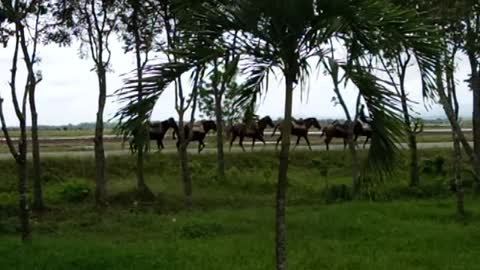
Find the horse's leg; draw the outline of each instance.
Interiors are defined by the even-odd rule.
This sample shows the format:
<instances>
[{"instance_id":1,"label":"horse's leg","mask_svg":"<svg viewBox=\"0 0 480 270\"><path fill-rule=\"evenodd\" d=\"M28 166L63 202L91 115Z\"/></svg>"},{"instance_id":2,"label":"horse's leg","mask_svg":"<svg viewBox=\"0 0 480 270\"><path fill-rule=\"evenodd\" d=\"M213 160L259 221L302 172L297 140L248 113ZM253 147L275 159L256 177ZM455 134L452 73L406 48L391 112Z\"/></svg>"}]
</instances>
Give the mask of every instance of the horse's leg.
<instances>
[{"instance_id":1,"label":"horse's leg","mask_svg":"<svg viewBox=\"0 0 480 270\"><path fill-rule=\"evenodd\" d=\"M200 149L199 153L205 148L205 144L204 141L205 137L201 138L199 140L199 147L201 144L201 151Z\"/></svg>"},{"instance_id":2,"label":"horse's leg","mask_svg":"<svg viewBox=\"0 0 480 270\"><path fill-rule=\"evenodd\" d=\"M241 136L240 135L239 144L241 147L244 153L245 152L246 152L244 148L243 143L244 138L245 137Z\"/></svg>"},{"instance_id":3,"label":"horse's leg","mask_svg":"<svg viewBox=\"0 0 480 270\"><path fill-rule=\"evenodd\" d=\"M366 145L370 138L368 135L363 145L364 150L366 147Z\"/></svg>"},{"instance_id":4,"label":"horse's leg","mask_svg":"<svg viewBox=\"0 0 480 270\"><path fill-rule=\"evenodd\" d=\"M310 151L313 151L310 143L307 135L304 135L304 138L307 143L308 146Z\"/></svg>"},{"instance_id":5,"label":"horse's leg","mask_svg":"<svg viewBox=\"0 0 480 270\"><path fill-rule=\"evenodd\" d=\"M256 139L254 136L252 139L252 143L251 150L253 152Z\"/></svg>"},{"instance_id":6,"label":"horse's leg","mask_svg":"<svg viewBox=\"0 0 480 270\"><path fill-rule=\"evenodd\" d=\"M277 140L275 148L276 151L278 148L278 146L281 140L282 140L282 136L281 134Z\"/></svg>"},{"instance_id":7,"label":"horse's leg","mask_svg":"<svg viewBox=\"0 0 480 270\"><path fill-rule=\"evenodd\" d=\"M326 146L326 150L329 151L329 144L332 138L327 136L324 142L325 142Z\"/></svg>"},{"instance_id":8,"label":"horse's leg","mask_svg":"<svg viewBox=\"0 0 480 270\"><path fill-rule=\"evenodd\" d=\"M162 148L162 144L161 140L157 139L156 142L157 140L157 149L159 152Z\"/></svg>"},{"instance_id":9,"label":"horse's leg","mask_svg":"<svg viewBox=\"0 0 480 270\"><path fill-rule=\"evenodd\" d=\"M298 136L297 135L297 140L295 145L293 149L294 151L299 144L300 140L300 138L302 137Z\"/></svg>"},{"instance_id":10,"label":"horse's leg","mask_svg":"<svg viewBox=\"0 0 480 270\"><path fill-rule=\"evenodd\" d=\"M346 138L342 139L344 140L344 151L346 149L347 145L347 139Z\"/></svg>"},{"instance_id":11,"label":"horse's leg","mask_svg":"<svg viewBox=\"0 0 480 270\"><path fill-rule=\"evenodd\" d=\"M265 147L266 143L263 137L264 136L259 136L258 139L263 143L263 147Z\"/></svg>"},{"instance_id":12,"label":"horse's leg","mask_svg":"<svg viewBox=\"0 0 480 270\"><path fill-rule=\"evenodd\" d=\"M203 148L202 147L202 142L200 139L198 142L198 153L200 154Z\"/></svg>"},{"instance_id":13,"label":"horse's leg","mask_svg":"<svg viewBox=\"0 0 480 270\"><path fill-rule=\"evenodd\" d=\"M230 151L231 151L232 146L234 141L236 140L237 136L236 134L233 134L232 138L230 142L229 152Z\"/></svg>"},{"instance_id":14,"label":"horse's leg","mask_svg":"<svg viewBox=\"0 0 480 270\"><path fill-rule=\"evenodd\" d=\"M159 140L161 149L163 150L165 148L163 142L163 140Z\"/></svg>"}]
</instances>

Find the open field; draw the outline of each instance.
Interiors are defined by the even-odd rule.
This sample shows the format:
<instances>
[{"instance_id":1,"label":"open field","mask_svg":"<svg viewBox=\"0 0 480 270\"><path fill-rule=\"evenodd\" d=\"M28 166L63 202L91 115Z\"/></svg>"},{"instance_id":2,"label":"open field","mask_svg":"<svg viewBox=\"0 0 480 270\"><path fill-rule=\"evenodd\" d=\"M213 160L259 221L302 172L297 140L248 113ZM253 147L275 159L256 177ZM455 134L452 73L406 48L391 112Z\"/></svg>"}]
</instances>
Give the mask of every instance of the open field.
<instances>
[{"instance_id":1,"label":"open field","mask_svg":"<svg viewBox=\"0 0 480 270\"><path fill-rule=\"evenodd\" d=\"M278 161L276 152L267 151L256 153L231 153L226 156L227 180L218 180L215 171L215 154L191 155L191 165L193 177L193 210L184 211L177 154L148 155L145 166L146 180L155 197L147 199L136 195L134 157L126 155L109 157L107 162L109 194L109 207L104 211L98 211L93 207L94 175L94 161L89 157L77 157L47 158L43 160L46 203L50 208L45 214L33 216L33 244L21 245L17 233L15 168L10 160L0 160L0 263L1 269L193 269L259 269L274 268L274 200ZM459 223L454 215L454 201L448 185L452 168L450 151L446 149L421 150L421 186L413 189L407 186L407 159L397 161L397 172L382 182L375 182L356 200L350 201L348 190L350 183L350 161L348 153L342 151L324 152L295 151L291 156L289 176L288 240L289 264L292 269L476 269L480 243L480 201L471 194L472 178L467 169L464 174L467 189L466 206L469 213L466 223Z\"/></svg>"},{"instance_id":2,"label":"open field","mask_svg":"<svg viewBox=\"0 0 480 270\"><path fill-rule=\"evenodd\" d=\"M62 152L85 151L93 151L93 130L79 130L81 134L75 134L75 130L69 131L59 130L45 130L40 132L40 146L42 152ZM429 127L423 133L418 136L418 143L428 143L451 142L452 140L450 129ZM122 140L114 134L112 130L106 130L105 143L105 149L108 151L116 151L122 149ZM312 145L324 147L324 137L320 137L321 132L317 130L312 130L309 138ZM274 137L271 136L272 130L265 130L267 144L270 145L274 144L279 135L278 130ZM172 140L171 131L166 135L164 143L167 149L175 149L175 141ZM215 140L216 138L214 133L210 133L207 137L205 143L211 147L215 147ZM4 153L8 153L8 149L3 140L0 143L0 156ZM343 139L333 139L331 145L343 145ZM467 128L465 130L467 139L472 140L471 129ZM247 149L251 144L251 140L246 138L244 144ZM358 141L359 146L363 144L365 137L360 137ZM156 150L156 145L155 141L151 141L151 148ZM234 144L234 151L238 146L238 138ZM306 144L302 138L300 145L305 146ZM189 148L196 149L196 142ZM225 146L228 147L229 142L226 138ZM296 138L292 138L292 143L295 143Z\"/></svg>"}]
</instances>

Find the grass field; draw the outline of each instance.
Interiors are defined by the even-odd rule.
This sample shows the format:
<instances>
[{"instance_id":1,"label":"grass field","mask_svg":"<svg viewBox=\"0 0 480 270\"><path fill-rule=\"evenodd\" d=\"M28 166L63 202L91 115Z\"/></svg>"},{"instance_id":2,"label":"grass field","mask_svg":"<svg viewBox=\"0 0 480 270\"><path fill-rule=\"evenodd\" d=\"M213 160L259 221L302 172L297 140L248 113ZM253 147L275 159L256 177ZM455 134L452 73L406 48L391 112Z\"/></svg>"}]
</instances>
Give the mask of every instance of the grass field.
<instances>
[{"instance_id":1,"label":"grass field","mask_svg":"<svg viewBox=\"0 0 480 270\"><path fill-rule=\"evenodd\" d=\"M184 211L177 157L173 154L152 154L147 157L145 170L147 183L155 195L153 200L142 200L135 192L134 158L129 156L109 157L108 162L109 207L101 212L93 207L93 186L94 166L92 158L43 159L46 202L50 208L45 214L32 216L33 242L29 245L21 245L17 231L15 169L10 160L0 160L0 265L0 269L257 269L274 269L274 196L278 161L276 152L227 154L227 180L219 180L215 173L215 155L191 156L194 191L193 201L194 207L191 211ZM350 185L350 162L347 152L296 152L292 154L289 173L288 252L290 269L476 269L480 236L480 201L470 193L471 175L465 171L467 192L466 206L469 213L466 222L458 222L454 214L454 202L448 187L451 168L451 155L448 149L421 151L422 183L417 189L407 187L407 159L399 159L397 173L381 182L373 182L357 200L351 201L343 189Z\"/></svg>"}]
</instances>

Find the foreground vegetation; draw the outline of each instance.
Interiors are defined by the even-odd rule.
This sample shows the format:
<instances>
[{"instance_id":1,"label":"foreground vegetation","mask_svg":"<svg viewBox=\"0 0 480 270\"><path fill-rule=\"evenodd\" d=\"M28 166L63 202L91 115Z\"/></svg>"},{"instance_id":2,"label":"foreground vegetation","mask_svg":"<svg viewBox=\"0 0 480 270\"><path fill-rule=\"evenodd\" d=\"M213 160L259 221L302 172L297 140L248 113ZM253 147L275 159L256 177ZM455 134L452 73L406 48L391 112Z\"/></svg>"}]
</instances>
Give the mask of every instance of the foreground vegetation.
<instances>
[{"instance_id":1,"label":"foreground vegetation","mask_svg":"<svg viewBox=\"0 0 480 270\"><path fill-rule=\"evenodd\" d=\"M50 214L37 221L36 240L30 245L22 245L16 237L0 236L0 266L5 269L48 269L52 270L71 269L263 269L273 268L274 260L272 227L274 223L274 208L256 208L238 209L224 206L217 210L207 212L199 210L187 213L159 215L153 211L136 212L132 209L111 208L103 213L92 212L90 208L76 208L72 211L65 211L60 214ZM475 269L477 265L477 252L480 238L479 215L472 216L472 223L466 225L455 222L450 200L437 200L383 203L358 202L332 205L298 206L288 208L289 263L293 269ZM468 206L476 213L480 213L480 201Z\"/></svg>"},{"instance_id":2,"label":"foreground vegetation","mask_svg":"<svg viewBox=\"0 0 480 270\"><path fill-rule=\"evenodd\" d=\"M0 267L7 269L262 269L274 266L273 239L275 182L277 161L275 152L227 154L227 180L219 181L216 177L214 155L193 156L191 162L194 183L193 210L184 211L181 184L178 175L178 161L175 154L154 154L147 156L145 166L146 182L154 194L154 198L141 197L136 193L133 157L125 156L108 158L109 186L109 206L101 211L94 208L94 161L90 158L44 159L45 199L49 208L46 212L33 214L32 220L34 241L29 245L22 245L18 238L18 226L15 173L14 168L7 159L0 162L0 213ZM289 180L288 238L290 266L294 269L475 269L476 247L480 238L480 201L468 193L466 207L469 212L466 222L459 222L454 214L454 205L449 185L452 158L449 149L421 151L422 178L420 188L408 188L406 164L399 162L397 174L382 183L375 183L363 191L361 198L351 201L349 195L350 178L349 173L350 164L347 152L294 152L291 158ZM474 181L467 170L464 175L468 192Z\"/></svg>"}]
</instances>

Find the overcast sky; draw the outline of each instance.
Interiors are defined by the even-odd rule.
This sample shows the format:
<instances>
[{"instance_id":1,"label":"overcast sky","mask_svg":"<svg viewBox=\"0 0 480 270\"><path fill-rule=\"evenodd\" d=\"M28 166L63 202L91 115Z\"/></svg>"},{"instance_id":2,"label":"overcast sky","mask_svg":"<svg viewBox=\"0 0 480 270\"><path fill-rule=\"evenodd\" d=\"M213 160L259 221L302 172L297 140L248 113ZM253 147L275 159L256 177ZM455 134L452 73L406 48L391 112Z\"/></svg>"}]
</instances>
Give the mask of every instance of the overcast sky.
<instances>
[{"instance_id":1,"label":"overcast sky","mask_svg":"<svg viewBox=\"0 0 480 270\"><path fill-rule=\"evenodd\" d=\"M42 63L36 68L42 70L43 80L39 85L37 92L37 105L40 124L53 125L76 124L82 122L94 122L97 108L98 86L96 75L92 70L93 64L91 59L79 59L78 44L68 48L59 48L56 44L38 48ZM299 88L295 89L293 114L297 117L338 118L344 118L343 110L338 106L333 106L332 99L334 95L330 78L322 74L314 74L310 80L310 88L303 91L303 99ZM121 75L132 70L135 64L133 55L124 54L119 42L113 42L112 47L112 72L108 74L108 93L111 94L122 86L122 79ZM19 125L16 120L11 102L8 85L10 73L12 51L11 47L0 49L0 94L5 99L4 108L8 125ZM274 118L282 116L284 99L283 82L279 80L272 80L269 87L269 91L258 108L257 115L270 115ZM419 102L414 108L424 117L443 117L443 110L438 106L434 106L426 110L421 97L420 80L413 68L411 73L408 77L407 87L410 94L410 98ZM467 66L463 59L459 59L457 77L459 81L459 99L462 117L469 118L472 110L472 97L464 81L469 74ZM173 91L167 91L160 99L153 113L153 120L162 120L171 116L175 116ZM112 97L107 102L105 114L105 119L110 119L119 107ZM355 103L356 93L354 87L349 87L344 92L350 107ZM19 70L18 88L22 87L25 75L23 62L19 62Z\"/></svg>"}]
</instances>

